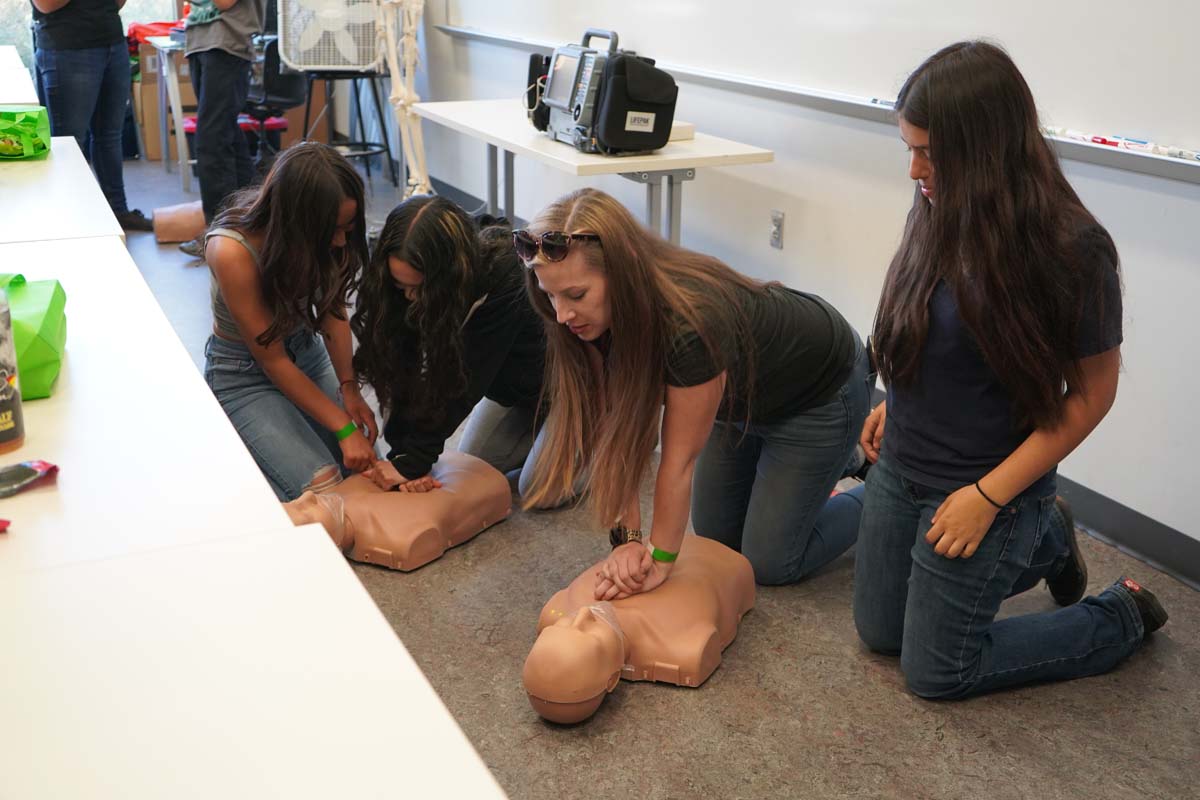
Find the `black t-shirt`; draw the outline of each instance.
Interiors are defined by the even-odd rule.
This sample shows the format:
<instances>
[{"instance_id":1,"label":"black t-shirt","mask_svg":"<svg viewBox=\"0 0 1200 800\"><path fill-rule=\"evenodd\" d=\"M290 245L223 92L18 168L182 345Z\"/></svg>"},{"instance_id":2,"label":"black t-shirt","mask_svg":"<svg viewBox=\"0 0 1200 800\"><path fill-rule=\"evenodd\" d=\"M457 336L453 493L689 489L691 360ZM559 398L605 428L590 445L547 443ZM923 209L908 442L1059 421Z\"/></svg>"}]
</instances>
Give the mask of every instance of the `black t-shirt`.
<instances>
[{"instance_id":1,"label":"black t-shirt","mask_svg":"<svg viewBox=\"0 0 1200 800\"><path fill-rule=\"evenodd\" d=\"M834 308L819 297L776 285L769 285L759 292L740 288L741 305L748 318L755 351L753 384L750 388L750 418L752 423L776 422L827 402L846 380L854 363L857 336L849 324ZM678 325L667 355L665 383L682 388L705 383L725 371L734 390L722 403L718 418L738 422L746 418L745 360L737 350L733 332L723 329L721 320L713 314L706 322L707 334L719 352L710 353L698 333L684 325Z\"/></svg>"},{"instance_id":2,"label":"black t-shirt","mask_svg":"<svg viewBox=\"0 0 1200 800\"><path fill-rule=\"evenodd\" d=\"M123 28L115 0L71 0L65 7L46 15L33 6L33 26L36 47L45 50L68 50L107 47L124 40Z\"/></svg>"},{"instance_id":3,"label":"black t-shirt","mask_svg":"<svg viewBox=\"0 0 1200 800\"><path fill-rule=\"evenodd\" d=\"M390 447L388 458L402 475L411 479L426 475L443 451L445 443L480 400L486 397L505 407L536 407L540 397L544 370L545 343L543 323L528 300L523 281L523 269L514 257L496 268L496 272L479 291L487 294L486 300L471 314L463 329L464 370L468 381L465 392L447 403L442 420L436 424L414 419L403 409L393 409L385 423L383 434Z\"/></svg>"},{"instance_id":4,"label":"black t-shirt","mask_svg":"<svg viewBox=\"0 0 1200 800\"><path fill-rule=\"evenodd\" d=\"M949 492L979 480L1003 461L1033 432L1033 428L1017 426L1011 395L985 361L976 341L961 319L953 291L944 281L936 286L929 305L929 326L917 377L911 387L889 386L883 452L908 480ZM1106 234L1095 228L1083 232L1078 241L1085 272L1090 275L1076 347L1076 357L1083 358L1106 352L1122 343L1122 305L1119 277ZM1046 494L1056 471L1052 470L1026 489L1026 493Z\"/></svg>"}]
</instances>

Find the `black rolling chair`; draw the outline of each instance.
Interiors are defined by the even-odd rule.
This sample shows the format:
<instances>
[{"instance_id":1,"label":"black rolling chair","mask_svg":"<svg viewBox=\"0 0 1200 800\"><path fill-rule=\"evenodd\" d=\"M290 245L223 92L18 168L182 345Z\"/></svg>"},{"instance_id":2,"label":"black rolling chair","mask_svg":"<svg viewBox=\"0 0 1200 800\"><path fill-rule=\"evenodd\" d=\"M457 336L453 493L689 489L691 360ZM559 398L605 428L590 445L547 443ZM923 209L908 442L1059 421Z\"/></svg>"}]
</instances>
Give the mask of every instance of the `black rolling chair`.
<instances>
[{"instance_id":1,"label":"black rolling chair","mask_svg":"<svg viewBox=\"0 0 1200 800\"><path fill-rule=\"evenodd\" d=\"M304 74L283 69L279 55L277 38L273 36L259 37L262 53L262 59L256 61L244 112L257 122L258 148L257 156L260 165L274 157L277 148L272 145L267 125L269 118L280 116L289 109L306 104L308 84ZM270 155L264 158L264 151Z\"/></svg>"}]
</instances>

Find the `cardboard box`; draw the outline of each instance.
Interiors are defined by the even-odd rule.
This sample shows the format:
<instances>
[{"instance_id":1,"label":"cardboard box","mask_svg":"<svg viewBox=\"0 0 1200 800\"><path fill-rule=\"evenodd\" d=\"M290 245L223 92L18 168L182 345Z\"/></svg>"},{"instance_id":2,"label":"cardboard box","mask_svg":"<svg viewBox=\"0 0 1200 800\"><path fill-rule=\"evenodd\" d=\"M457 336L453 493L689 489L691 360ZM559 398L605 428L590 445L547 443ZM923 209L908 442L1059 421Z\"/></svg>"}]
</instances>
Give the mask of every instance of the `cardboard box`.
<instances>
[{"instance_id":1,"label":"cardboard box","mask_svg":"<svg viewBox=\"0 0 1200 800\"><path fill-rule=\"evenodd\" d=\"M310 140L324 143L328 143L326 119L320 115L324 109L326 114L333 114L333 108L326 109L325 81L313 81L312 88L313 92L309 123L310 128L313 128ZM281 146L285 148L303 139L303 129L305 106L301 105L285 112L284 116L288 122L288 130L282 133ZM314 123L319 117L320 121L314 127Z\"/></svg>"},{"instance_id":2,"label":"cardboard box","mask_svg":"<svg viewBox=\"0 0 1200 800\"><path fill-rule=\"evenodd\" d=\"M156 97L158 89L158 52L153 46L142 43L139 47L140 80L144 89L148 88L153 91ZM190 78L190 71L188 62L181 51L171 53L174 60L179 84L182 105L195 107L198 103Z\"/></svg>"},{"instance_id":3,"label":"cardboard box","mask_svg":"<svg viewBox=\"0 0 1200 800\"><path fill-rule=\"evenodd\" d=\"M142 82L135 92L136 104L141 107L140 122L147 161L158 161L162 158L160 137L158 92L156 82L148 86ZM168 106L167 113L169 158L173 161L177 159L174 124ZM191 115L195 114L195 108L184 106L184 115Z\"/></svg>"}]
</instances>

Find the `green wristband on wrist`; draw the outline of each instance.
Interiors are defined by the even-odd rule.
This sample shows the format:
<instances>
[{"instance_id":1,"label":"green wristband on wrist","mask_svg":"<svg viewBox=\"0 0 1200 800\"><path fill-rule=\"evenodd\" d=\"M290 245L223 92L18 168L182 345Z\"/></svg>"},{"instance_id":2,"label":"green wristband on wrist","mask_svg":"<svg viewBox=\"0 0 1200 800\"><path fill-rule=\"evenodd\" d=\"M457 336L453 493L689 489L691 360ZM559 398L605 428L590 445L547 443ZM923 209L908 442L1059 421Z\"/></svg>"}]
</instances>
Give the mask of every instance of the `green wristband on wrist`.
<instances>
[{"instance_id":1,"label":"green wristband on wrist","mask_svg":"<svg viewBox=\"0 0 1200 800\"><path fill-rule=\"evenodd\" d=\"M675 561L678 557L678 553L672 553L656 547L648 541L643 542L650 551L653 560L665 563L670 563Z\"/></svg>"},{"instance_id":2,"label":"green wristband on wrist","mask_svg":"<svg viewBox=\"0 0 1200 800\"><path fill-rule=\"evenodd\" d=\"M356 423L352 421L346 424L343 428L335 432L335 436L339 442L343 441L346 439L358 430Z\"/></svg>"}]
</instances>

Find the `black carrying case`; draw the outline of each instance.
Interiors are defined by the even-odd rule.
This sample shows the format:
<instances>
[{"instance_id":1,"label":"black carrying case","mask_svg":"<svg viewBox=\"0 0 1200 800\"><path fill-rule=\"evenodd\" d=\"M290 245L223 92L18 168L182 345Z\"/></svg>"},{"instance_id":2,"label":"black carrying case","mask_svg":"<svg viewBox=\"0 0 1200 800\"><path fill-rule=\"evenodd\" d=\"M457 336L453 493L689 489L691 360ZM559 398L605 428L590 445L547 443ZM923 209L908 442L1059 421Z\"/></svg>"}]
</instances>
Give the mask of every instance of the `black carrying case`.
<instances>
[{"instance_id":1,"label":"black carrying case","mask_svg":"<svg viewBox=\"0 0 1200 800\"><path fill-rule=\"evenodd\" d=\"M597 141L603 152L646 151L662 148L669 141L678 91L674 78L668 73L654 66L654 60L631 53L619 51L607 60L595 116L594 132Z\"/></svg>"}]
</instances>

